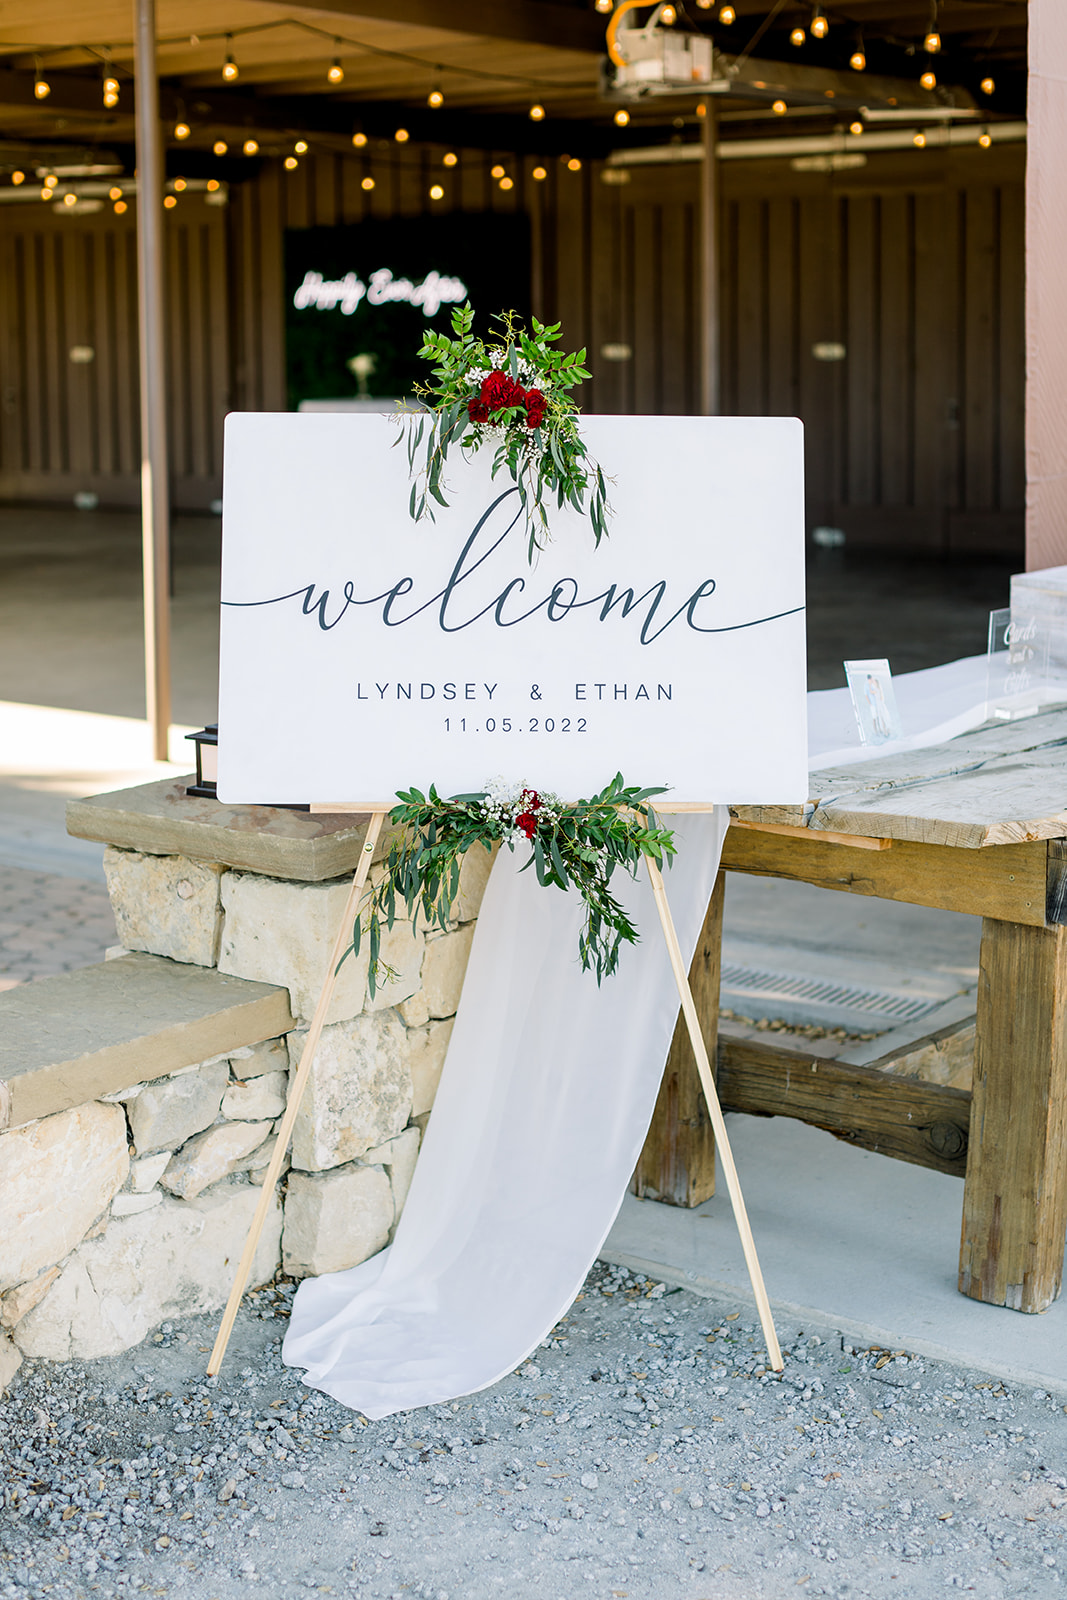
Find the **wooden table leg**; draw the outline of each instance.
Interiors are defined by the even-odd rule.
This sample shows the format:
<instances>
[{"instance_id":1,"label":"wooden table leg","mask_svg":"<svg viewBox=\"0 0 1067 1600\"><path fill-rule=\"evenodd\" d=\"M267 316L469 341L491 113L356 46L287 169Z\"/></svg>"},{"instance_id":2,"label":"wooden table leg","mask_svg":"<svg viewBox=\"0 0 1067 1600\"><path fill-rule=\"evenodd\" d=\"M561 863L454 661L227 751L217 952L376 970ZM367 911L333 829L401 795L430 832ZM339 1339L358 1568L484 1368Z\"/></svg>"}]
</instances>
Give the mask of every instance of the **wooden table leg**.
<instances>
[{"instance_id":1,"label":"wooden table leg","mask_svg":"<svg viewBox=\"0 0 1067 1600\"><path fill-rule=\"evenodd\" d=\"M1067 1222L1067 927L1030 927L986 918L983 922L971 1134L966 1177L959 1279L959 1291L978 1300L1027 1312L1043 1312L1060 1293Z\"/></svg>"},{"instance_id":2,"label":"wooden table leg","mask_svg":"<svg viewBox=\"0 0 1067 1600\"><path fill-rule=\"evenodd\" d=\"M630 1187L636 1195L684 1207L697 1207L715 1193L715 1142L684 1018L680 1011L652 1120ZM717 1047L722 924L726 874L719 872L688 977L711 1062L715 1064Z\"/></svg>"}]
</instances>

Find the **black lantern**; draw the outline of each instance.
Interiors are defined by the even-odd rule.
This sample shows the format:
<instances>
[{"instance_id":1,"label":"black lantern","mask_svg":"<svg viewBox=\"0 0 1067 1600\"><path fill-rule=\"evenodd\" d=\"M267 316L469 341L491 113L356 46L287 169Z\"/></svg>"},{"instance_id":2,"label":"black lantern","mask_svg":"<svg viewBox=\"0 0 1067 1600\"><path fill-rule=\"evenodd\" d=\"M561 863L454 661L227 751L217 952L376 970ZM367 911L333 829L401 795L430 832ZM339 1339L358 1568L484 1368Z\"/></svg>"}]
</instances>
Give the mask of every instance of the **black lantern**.
<instances>
[{"instance_id":1,"label":"black lantern","mask_svg":"<svg viewBox=\"0 0 1067 1600\"><path fill-rule=\"evenodd\" d=\"M217 760L218 724L205 726L201 731L185 736L196 746L196 782L185 789L188 795L213 798L217 798Z\"/></svg>"}]
</instances>

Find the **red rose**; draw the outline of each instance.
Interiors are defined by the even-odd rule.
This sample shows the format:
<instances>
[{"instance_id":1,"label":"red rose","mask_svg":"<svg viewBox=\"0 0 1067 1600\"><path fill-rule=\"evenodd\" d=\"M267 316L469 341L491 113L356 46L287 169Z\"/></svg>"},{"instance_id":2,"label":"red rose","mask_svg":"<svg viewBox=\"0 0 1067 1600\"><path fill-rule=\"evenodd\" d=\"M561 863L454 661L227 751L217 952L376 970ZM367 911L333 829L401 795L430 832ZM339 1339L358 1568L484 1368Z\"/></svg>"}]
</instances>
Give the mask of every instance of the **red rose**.
<instances>
[{"instance_id":1,"label":"red rose","mask_svg":"<svg viewBox=\"0 0 1067 1600\"><path fill-rule=\"evenodd\" d=\"M472 397L468 402L468 411L471 422L482 423L488 421L488 408L484 401L477 397Z\"/></svg>"},{"instance_id":2,"label":"red rose","mask_svg":"<svg viewBox=\"0 0 1067 1600\"><path fill-rule=\"evenodd\" d=\"M534 387L526 391L525 402L527 413L527 426L532 429L540 427L546 407L546 399L543 393Z\"/></svg>"},{"instance_id":3,"label":"red rose","mask_svg":"<svg viewBox=\"0 0 1067 1600\"><path fill-rule=\"evenodd\" d=\"M481 398L490 412L524 404L526 394L521 385L502 371L493 371L483 382L481 388Z\"/></svg>"},{"instance_id":4,"label":"red rose","mask_svg":"<svg viewBox=\"0 0 1067 1600\"><path fill-rule=\"evenodd\" d=\"M520 798L528 804L528 809L515 818L515 824L524 834L528 840L532 840L536 832L538 823L536 814L541 808L541 803L537 792L524 789Z\"/></svg>"}]
</instances>

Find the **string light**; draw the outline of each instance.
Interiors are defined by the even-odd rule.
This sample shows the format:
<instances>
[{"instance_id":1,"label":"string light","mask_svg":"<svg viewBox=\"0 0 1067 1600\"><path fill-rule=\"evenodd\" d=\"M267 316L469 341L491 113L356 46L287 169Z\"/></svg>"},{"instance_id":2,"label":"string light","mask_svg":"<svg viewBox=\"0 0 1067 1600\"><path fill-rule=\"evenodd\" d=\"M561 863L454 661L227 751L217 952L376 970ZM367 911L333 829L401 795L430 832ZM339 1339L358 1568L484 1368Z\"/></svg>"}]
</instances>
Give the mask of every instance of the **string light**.
<instances>
[{"instance_id":1,"label":"string light","mask_svg":"<svg viewBox=\"0 0 1067 1600\"><path fill-rule=\"evenodd\" d=\"M239 75L239 70L232 53L232 35L226 34L227 53L221 70L221 74L224 81L231 82L237 79Z\"/></svg>"},{"instance_id":2,"label":"string light","mask_svg":"<svg viewBox=\"0 0 1067 1600\"><path fill-rule=\"evenodd\" d=\"M803 27L797 26L792 31L790 35L790 41L793 46L799 48L805 43L806 38L806 34Z\"/></svg>"},{"instance_id":3,"label":"string light","mask_svg":"<svg viewBox=\"0 0 1067 1600\"><path fill-rule=\"evenodd\" d=\"M114 203L113 209L116 215L123 215L128 209L126 200L121 199Z\"/></svg>"},{"instance_id":4,"label":"string light","mask_svg":"<svg viewBox=\"0 0 1067 1600\"><path fill-rule=\"evenodd\" d=\"M228 144L223 140L217 140L213 146L213 152L216 156L221 157L226 155L228 150Z\"/></svg>"},{"instance_id":5,"label":"string light","mask_svg":"<svg viewBox=\"0 0 1067 1600\"><path fill-rule=\"evenodd\" d=\"M491 177L495 180L499 180L505 176L505 169L501 164L496 164L491 169Z\"/></svg>"},{"instance_id":6,"label":"string light","mask_svg":"<svg viewBox=\"0 0 1067 1600\"><path fill-rule=\"evenodd\" d=\"M813 37L822 40L827 36L829 29L829 23L822 11L821 6L815 5L810 25L810 31Z\"/></svg>"},{"instance_id":7,"label":"string light","mask_svg":"<svg viewBox=\"0 0 1067 1600\"><path fill-rule=\"evenodd\" d=\"M614 123L620 127L626 127L630 121L630 113L624 108L619 108L614 114Z\"/></svg>"},{"instance_id":8,"label":"string light","mask_svg":"<svg viewBox=\"0 0 1067 1600\"><path fill-rule=\"evenodd\" d=\"M102 86L104 108L111 109L118 105L119 97L119 81L111 74L110 70L106 70ZM110 60L105 56L105 68L110 69Z\"/></svg>"},{"instance_id":9,"label":"string light","mask_svg":"<svg viewBox=\"0 0 1067 1600\"><path fill-rule=\"evenodd\" d=\"M344 79L344 70L341 64L339 57L335 56L331 63L327 73L327 79L330 84L340 84ZM339 48L342 40L338 39L335 42L335 48Z\"/></svg>"},{"instance_id":10,"label":"string light","mask_svg":"<svg viewBox=\"0 0 1067 1600\"><path fill-rule=\"evenodd\" d=\"M568 171L577 172L581 170L581 163L580 159L571 157L567 162Z\"/></svg>"},{"instance_id":11,"label":"string light","mask_svg":"<svg viewBox=\"0 0 1067 1600\"><path fill-rule=\"evenodd\" d=\"M438 201L443 200L445 192L443 187L439 184L433 184L429 191L429 196L431 200Z\"/></svg>"},{"instance_id":12,"label":"string light","mask_svg":"<svg viewBox=\"0 0 1067 1600\"><path fill-rule=\"evenodd\" d=\"M983 129L978 139L978 143L981 148L988 149L992 143L991 135L988 129Z\"/></svg>"},{"instance_id":13,"label":"string light","mask_svg":"<svg viewBox=\"0 0 1067 1600\"><path fill-rule=\"evenodd\" d=\"M357 131L352 134L351 144L356 148L363 148L367 143L367 135L361 131Z\"/></svg>"},{"instance_id":14,"label":"string light","mask_svg":"<svg viewBox=\"0 0 1067 1600\"><path fill-rule=\"evenodd\" d=\"M733 24L736 19L736 12L733 5L727 4L721 7L718 15L718 19L721 24L729 26Z\"/></svg>"},{"instance_id":15,"label":"string light","mask_svg":"<svg viewBox=\"0 0 1067 1600\"><path fill-rule=\"evenodd\" d=\"M849 131L853 135L857 137L862 136L865 130L863 121L856 120L851 123Z\"/></svg>"},{"instance_id":16,"label":"string light","mask_svg":"<svg viewBox=\"0 0 1067 1600\"><path fill-rule=\"evenodd\" d=\"M428 106L433 109L437 109L441 107L444 102L444 98L443 94L439 88L435 87L431 91L427 99Z\"/></svg>"},{"instance_id":17,"label":"string light","mask_svg":"<svg viewBox=\"0 0 1067 1600\"><path fill-rule=\"evenodd\" d=\"M544 181L547 177L547 171L545 167L539 165L533 168L531 176L535 181L540 182Z\"/></svg>"},{"instance_id":18,"label":"string light","mask_svg":"<svg viewBox=\"0 0 1067 1600\"><path fill-rule=\"evenodd\" d=\"M191 128L185 121L179 121L174 127L173 133L177 140L182 141L190 137L191 133Z\"/></svg>"},{"instance_id":19,"label":"string light","mask_svg":"<svg viewBox=\"0 0 1067 1600\"><path fill-rule=\"evenodd\" d=\"M122 190L117 186L113 186L109 191L109 199L116 201L122 198Z\"/></svg>"},{"instance_id":20,"label":"string light","mask_svg":"<svg viewBox=\"0 0 1067 1600\"><path fill-rule=\"evenodd\" d=\"M850 58L850 67L857 72L861 72L865 70L866 66L866 58L862 43L860 43Z\"/></svg>"},{"instance_id":21,"label":"string light","mask_svg":"<svg viewBox=\"0 0 1067 1600\"><path fill-rule=\"evenodd\" d=\"M661 7L659 14L659 20L665 26L673 26L677 19L677 12L675 6L670 4L666 4Z\"/></svg>"},{"instance_id":22,"label":"string light","mask_svg":"<svg viewBox=\"0 0 1067 1600\"><path fill-rule=\"evenodd\" d=\"M595 7L596 11L602 14L610 13L613 9L614 0L595 0ZM698 4L704 4L706 0L698 0Z\"/></svg>"},{"instance_id":23,"label":"string light","mask_svg":"<svg viewBox=\"0 0 1067 1600\"><path fill-rule=\"evenodd\" d=\"M174 180L174 188L176 192L184 192L187 187L187 181L183 178L180 177Z\"/></svg>"},{"instance_id":24,"label":"string light","mask_svg":"<svg viewBox=\"0 0 1067 1600\"><path fill-rule=\"evenodd\" d=\"M58 178L53 174L49 174L43 179L45 187L49 189L49 191L53 190L58 184Z\"/></svg>"},{"instance_id":25,"label":"string light","mask_svg":"<svg viewBox=\"0 0 1067 1600\"><path fill-rule=\"evenodd\" d=\"M11 175L11 181L14 186L20 186L25 180L25 173L20 170L14 170Z\"/></svg>"},{"instance_id":26,"label":"string light","mask_svg":"<svg viewBox=\"0 0 1067 1600\"><path fill-rule=\"evenodd\" d=\"M63 203L65 206L72 207L77 203L77 195L72 192L67 192L63 197Z\"/></svg>"},{"instance_id":27,"label":"string light","mask_svg":"<svg viewBox=\"0 0 1067 1600\"><path fill-rule=\"evenodd\" d=\"M502 191L510 191L513 187L513 181L509 176L505 176L499 181L499 186Z\"/></svg>"},{"instance_id":28,"label":"string light","mask_svg":"<svg viewBox=\"0 0 1067 1600\"><path fill-rule=\"evenodd\" d=\"M169 210L175 208L177 204L177 201L174 195L168 195L164 197L163 204L165 208Z\"/></svg>"},{"instance_id":29,"label":"string light","mask_svg":"<svg viewBox=\"0 0 1067 1600\"><path fill-rule=\"evenodd\" d=\"M785 101L781 99L776 99L772 104L772 111L777 116L785 115L788 109Z\"/></svg>"},{"instance_id":30,"label":"string light","mask_svg":"<svg viewBox=\"0 0 1067 1600\"><path fill-rule=\"evenodd\" d=\"M535 103L530 108L528 113L530 120L537 122L545 119L545 109L540 103Z\"/></svg>"},{"instance_id":31,"label":"string light","mask_svg":"<svg viewBox=\"0 0 1067 1600\"><path fill-rule=\"evenodd\" d=\"M985 95L990 96L995 92L995 81L990 75L981 80L980 88Z\"/></svg>"},{"instance_id":32,"label":"string light","mask_svg":"<svg viewBox=\"0 0 1067 1600\"><path fill-rule=\"evenodd\" d=\"M245 156L254 156L258 153L259 147L257 140L253 138L247 138L243 144L243 152Z\"/></svg>"},{"instance_id":33,"label":"string light","mask_svg":"<svg viewBox=\"0 0 1067 1600\"><path fill-rule=\"evenodd\" d=\"M374 190L375 182L374 178L367 174L361 181L361 188L366 191Z\"/></svg>"},{"instance_id":34,"label":"string light","mask_svg":"<svg viewBox=\"0 0 1067 1600\"><path fill-rule=\"evenodd\" d=\"M307 153L308 149L308 144L304 139L298 139L294 145L294 153L298 156Z\"/></svg>"},{"instance_id":35,"label":"string light","mask_svg":"<svg viewBox=\"0 0 1067 1600\"><path fill-rule=\"evenodd\" d=\"M920 76L920 84L923 89L928 91L932 90L936 87L937 81L935 73L931 70L927 70Z\"/></svg>"},{"instance_id":36,"label":"string light","mask_svg":"<svg viewBox=\"0 0 1067 1600\"><path fill-rule=\"evenodd\" d=\"M930 21L924 41L924 49L929 54L935 54L940 51L942 43L940 34L938 30L938 0L931 0L930 11Z\"/></svg>"},{"instance_id":37,"label":"string light","mask_svg":"<svg viewBox=\"0 0 1067 1600\"><path fill-rule=\"evenodd\" d=\"M443 165L450 168L455 167L458 162L458 156L455 152L449 151L443 157Z\"/></svg>"},{"instance_id":38,"label":"string light","mask_svg":"<svg viewBox=\"0 0 1067 1600\"><path fill-rule=\"evenodd\" d=\"M409 132L406 128L396 128L394 136L396 142L402 144L408 142L410 137Z\"/></svg>"},{"instance_id":39,"label":"string light","mask_svg":"<svg viewBox=\"0 0 1067 1600\"><path fill-rule=\"evenodd\" d=\"M207 181L206 188L208 192L217 192L220 188L220 181L214 178L212 178Z\"/></svg>"},{"instance_id":40,"label":"string light","mask_svg":"<svg viewBox=\"0 0 1067 1600\"><path fill-rule=\"evenodd\" d=\"M39 56L34 56L34 72L35 76L34 87L34 94L36 99L41 100L47 98L51 91L51 86L42 76Z\"/></svg>"},{"instance_id":41,"label":"string light","mask_svg":"<svg viewBox=\"0 0 1067 1600\"><path fill-rule=\"evenodd\" d=\"M926 135L922 132L916 132L913 137L913 143L916 148L925 148L926 142Z\"/></svg>"},{"instance_id":42,"label":"string light","mask_svg":"<svg viewBox=\"0 0 1067 1600\"><path fill-rule=\"evenodd\" d=\"M298 168L299 162L295 156L290 155L285 158L283 163L284 167L287 171L292 171Z\"/></svg>"},{"instance_id":43,"label":"string light","mask_svg":"<svg viewBox=\"0 0 1067 1600\"><path fill-rule=\"evenodd\" d=\"M706 10L710 9L713 2L713 0L697 0L697 4L700 9Z\"/></svg>"},{"instance_id":44,"label":"string light","mask_svg":"<svg viewBox=\"0 0 1067 1600\"><path fill-rule=\"evenodd\" d=\"M47 187L43 187L40 192L40 198L44 201L50 201L53 197L53 190Z\"/></svg>"}]
</instances>

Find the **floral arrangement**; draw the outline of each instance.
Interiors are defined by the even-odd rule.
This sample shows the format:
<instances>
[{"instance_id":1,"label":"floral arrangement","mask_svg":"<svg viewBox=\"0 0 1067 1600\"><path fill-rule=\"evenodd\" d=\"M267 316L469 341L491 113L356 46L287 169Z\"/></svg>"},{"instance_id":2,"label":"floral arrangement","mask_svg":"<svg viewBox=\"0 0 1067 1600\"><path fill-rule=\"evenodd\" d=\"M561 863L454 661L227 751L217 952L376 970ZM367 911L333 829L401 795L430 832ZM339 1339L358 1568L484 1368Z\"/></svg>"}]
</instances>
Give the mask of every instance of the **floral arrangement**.
<instances>
[{"instance_id":1,"label":"floral arrangement","mask_svg":"<svg viewBox=\"0 0 1067 1600\"><path fill-rule=\"evenodd\" d=\"M619 773L604 789L589 799L567 804L554 795L496 779L482 792L441 799L432 785L427 796L416 789L399 792L400 803L389 815L404 832L392 842L382 879L365 894L345 957L360 953L365 921L370 960L369 986L372 994L392 973L381 961L382 928L392 927L400 911L414 923L421 916L429 927L449 928L464 854L477 845L489 851L499 842L510 847L529 845L531 853L522 870L533 866L540 885L578 889L585 904L585 917L577 948L582 968L594 970L598 983L616 971L622 945L637 942L637 930L609 886L616 867L635 875L645 855L659 864L676 853L672 832L659 827L648 800L663 789L628 787Z\"/></svg>"},{"instance_id":2,"label":"floral arrangement","mask_svg":"<svg viewBox=\"0 0 1067 1600\"><path fill-rule=\"evenodd\" d=\"M551 347L560 339L560 324L546 325L532 317L529 333L513 312L504 312L491 319L502 326L503 339L487 343L472 334L474 312L469 303L452 311L453 337L428 329L419 355L433 363L431 384L415 384L415 392L430 415L420 414L408 437L409 466L414 478L409 507L414 520L434 516L433 503L447 506L443 476L449 452L455 446L472 453L487 446L494 450L492 476L506 468L519 489L531 562L549 536L548 507L553 500L560 509L566 504L589 517L597 545L604 536L609 512L606 483L601 468L589 457L577 427L578 407L568 391L591 375L584 367L585 349L565 355Z\"/></svg>"}]
</instances>

